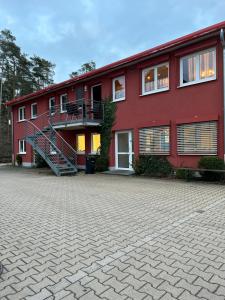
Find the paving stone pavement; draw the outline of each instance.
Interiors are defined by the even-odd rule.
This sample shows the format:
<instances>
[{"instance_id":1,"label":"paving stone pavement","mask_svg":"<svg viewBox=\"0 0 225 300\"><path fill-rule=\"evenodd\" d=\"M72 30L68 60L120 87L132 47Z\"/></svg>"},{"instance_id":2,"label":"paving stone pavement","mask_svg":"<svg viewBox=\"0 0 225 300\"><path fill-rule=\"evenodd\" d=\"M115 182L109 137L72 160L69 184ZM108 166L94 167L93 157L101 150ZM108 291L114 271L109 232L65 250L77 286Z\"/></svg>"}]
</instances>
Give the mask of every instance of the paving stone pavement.
<instances>
[{"instance_id":1,"label":"paving stone pavement","mask_svg":"<svg viewBox=\"0 0 225 300\"><path fill-rule=\"evenodd\" d=\"M4 271L0 279L0 300L44 300L96 299L115 300L141 299L168 300L172 299L187 300L198 299L215 300L225 300L225 186L221 185L156 179L100 175L86 175L82 174L72 177L58 177L32 170L19 169L4 166L0 168L0 260L4 266Z\"/></svg>"}]
</instances>

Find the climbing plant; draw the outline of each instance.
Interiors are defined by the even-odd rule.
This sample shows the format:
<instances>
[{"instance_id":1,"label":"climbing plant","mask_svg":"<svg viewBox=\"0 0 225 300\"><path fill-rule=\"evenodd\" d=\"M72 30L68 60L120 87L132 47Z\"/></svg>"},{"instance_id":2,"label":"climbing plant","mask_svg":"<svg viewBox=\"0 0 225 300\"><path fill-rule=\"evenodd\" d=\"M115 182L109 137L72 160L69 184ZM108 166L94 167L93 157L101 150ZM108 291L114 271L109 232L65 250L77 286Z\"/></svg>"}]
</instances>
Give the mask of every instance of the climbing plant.
<instances>
[{"instance_id":1,"label":"climbing plant","mask_svg":"<svg viewBox=\"0 0 225 300\"><path fill-rule=\"evenodd\" d=\"M111 97L108 97L104 99L103 104L104 104L103 109L103 120L101 126L100 132L101 136L101 144L100 153L99 157L96 159L96 171L104 171L108 170L109 162L109 152L112 136L112 128L115 122L116 108L116 106Z\"/></svg>"}]
</instances>

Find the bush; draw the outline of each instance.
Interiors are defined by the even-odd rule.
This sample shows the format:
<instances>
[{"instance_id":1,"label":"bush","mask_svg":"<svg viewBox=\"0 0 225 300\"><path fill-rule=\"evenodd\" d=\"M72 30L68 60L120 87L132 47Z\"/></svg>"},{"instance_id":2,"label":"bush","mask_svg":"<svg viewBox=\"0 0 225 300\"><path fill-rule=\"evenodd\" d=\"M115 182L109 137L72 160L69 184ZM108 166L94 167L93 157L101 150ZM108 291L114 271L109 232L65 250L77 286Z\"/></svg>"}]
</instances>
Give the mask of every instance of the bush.
<instances>
[{"instance_id":1,"label":"bush","mask_svg":"<svg viewBox=\"0 0 225 300\"><path fill-rule=\"evenodd\" d=\"M43 159L41 155L36 152L35 153L35 163L37 168L43 168L48 167L48 165L44 159Z\"/></svg>"},{"instance_id":2,"label":"bush","mask_svg":"<svg viewBox=\"0 0 225 300\"><path fill-rule=\"evenodd\" d=\"M184 179L188 180L193 179L194 175L194 172L190 170L186 170L178 169L176 171L176 178L179 179Z\"/></svg>"},{"instance_id":3,"label":"bush","mask_svg":"<svg viewBox=\"0 0 225 300\"><path fill-rule=\"evenodd\" d=\"M199 168L204 169L211 169L220 170L224 170L225 169L225 165L223 159L221 159L215 156L210 156L212 157L202 157L199 162L198 164ZM223 179L224 179L224 173L220 173L203 171L199 173L201 174L203 179L209 181L219 181Z\"/></svg>"},{"instance_id":4,"label":"bush","mask_svg":"<svg viewBox=\"0 0 225 300\"><path fill-rule=\"evenodd\" d=\"M22 166L22 156L19 154L17 154L16 157L16 161L18 166Z\"/></svg>"},{"instance_id":5,"label":"bush","mask_svg":"<svg viewBox=\"0 0 225 300\"><path fill-rule=\"evenodd\" d=\"M98 156L96 159L95 166L95 170L98 172L103 172L108 170L109 162L109 158L101 156Z\"/></svg>"},{"instance_id":6,"label":"bush","mask_svg":"<svg viewBox=\"0 0 225 300\"><path fill-rule=\"evenodd\" d=\"M136 159L133 165L134 170L136 175L140 175L142 174L157 177L166 177L170 175L171 175L173 169L166 157L162 156L160 156L140 155L138 159Z\"/></svg>"}]
</instances>

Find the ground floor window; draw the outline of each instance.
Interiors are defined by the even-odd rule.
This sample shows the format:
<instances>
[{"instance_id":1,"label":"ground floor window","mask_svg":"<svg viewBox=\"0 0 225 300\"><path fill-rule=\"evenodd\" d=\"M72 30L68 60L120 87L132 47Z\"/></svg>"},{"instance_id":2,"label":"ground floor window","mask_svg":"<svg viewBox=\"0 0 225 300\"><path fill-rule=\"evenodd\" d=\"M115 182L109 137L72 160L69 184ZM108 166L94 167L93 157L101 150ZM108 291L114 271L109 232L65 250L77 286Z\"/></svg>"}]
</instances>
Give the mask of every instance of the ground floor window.
<instances>
[{"instance_id":1,"label":"ground floor window","mask_svg":"<svg viewBox=\"0 0 225 300\"><path fill-rule=\"evenodd\" d=\"M19 154L26 154L26 141L24 140L19 140Z\"/></svg>"},{"instance_id":2,"label":"ground floor window","mask_svg":"<svg viewBox=\"0 0 225 300\"><path fill-rule=\"evenodd\" d=\"M76 138L76 148L77 152L82 154L85 153L85 134L78 134Z\"/></svg>"},{"instance_id":3,"label":"ground floor window","mask_svg":"<svg viewBox=\"0 0 225 300\"><path fill-rule=\"evenodd\" d=\"M53 146L56 145L56 135L54 134L50 136L50 140L51 140L53 144L50 144L50 154L53 155L57 154L56 150L57 149Z\"/></svg>"},{"instance_id":4,"label":"ground floor window","mask_svg":"<svg viewBox=\"0 0 225 300\"><path fill-rule=\"evenodd\" d=\"M170 153L170 130L169 126L157 126L159 127L155 127L143 128L139 130L139 148L140 154L165 154L165 155Z\"/></svg>"},{"instance_id":5,"label":"ground floor window","mask_svg":"<svg viewBox=\"0 0 225 300\"><path fill-rule=\"evenodd\" d=\"M179 125L177 128L177 140L178 154L182 155L186 154L186 155L190 154L215 155L217 154L217 121L211 121L209 122L203 122Z\"/></svg>"},{"instance_id":6,"label":"ground floor window","mask_svg":"<svg viewBox=\"0 0 225 300\"><path fill-rule=\"evenodd\" d=\"M98 153L100 149L101 142L101 138L99 133L92 133L91 136L91 152L94 153Z\"/></svg>"}]
</instances>

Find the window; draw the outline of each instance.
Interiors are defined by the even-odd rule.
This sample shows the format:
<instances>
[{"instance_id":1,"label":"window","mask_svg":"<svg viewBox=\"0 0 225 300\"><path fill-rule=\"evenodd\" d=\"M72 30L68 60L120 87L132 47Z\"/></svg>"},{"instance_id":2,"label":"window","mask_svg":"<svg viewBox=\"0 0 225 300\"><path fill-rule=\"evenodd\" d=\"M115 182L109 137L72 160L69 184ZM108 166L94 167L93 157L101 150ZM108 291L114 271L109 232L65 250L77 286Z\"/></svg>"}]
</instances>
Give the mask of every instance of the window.
<instances>
[{"instance_id":1,"label":"window","mask_svg":"<svg viewBox=\"0 0 225 300\"><path fill-rule=\"evenodd\" d=\"M24 121L25 119L25 106L21 107L18 109L18 120L20 121Z\"/></svg>"},{"instance_id":2,"label":"window","mask_svg":"<svg viewBox=\"0 0 225 300\"><path fill-rule=\"evenodd\" d=\"M195 53L189 56L181 58L180 63L180 85L183 86L192 84L211 80L216 79L216 50L214 49L209 49L204 51L196 53Z\"/></svg>"},{"instance_id":3,"label":"window","mask_svg":"<svg viewBox=\"0 0 225 300\"><path fill-rule=\"evenodd\" d=\"M57 154L56 148L51 144L50 145L50 154L53 155ZM50 139L55 146L56 144L56 135L55 134L51 134L50 137Z\"/></svg>"},{"instance_id":4,"label":"window","mask_svg":"<svg viewBox=\"0 0 225 300\"><path fill-rule=\"evenodd\" d=\"M66 105L68 101L68 99L67 94L63 94L65 95L61 95L60 98L60 111L61 113L66 112Z\"/></svg>"},{"instance_id":5,"label":"window","mask_svg":"<svg viewBox=\"0 0 225 300\"><path fill-rule=\"evenodd\" d=\"M19 154L26 154L26 144L25 140L19 140Z\"/></svg>"},{"instance_id":6,"label":"window","mask_svg":"<svg viewBox=\"0 0 225 300\"><path fill-rule=\"evenodd\" d=\"M169 126L160 126L158 127L144 128L140 129L139 134L139 148L140 154L163 154L168 155L170 152L170 130Z\"/></svg>"},{"instance_id":7,"label":"window","mask_svg":"<svg viewBox=\"0 0 225 300\"><path fill-rule=\"evenodd\" d=\"M37 103L33 103L32 105L31 103L31 118L33 119L37 118Z\"/></svg>"},{"instance_id":8,"label":"window","mask_svg":"<svg viewBox=\"0 0 225 300\"><path fill-rule=\"evenodd\" d=\"M121 77L114 78L113 81L113 101L120 101L125 100L125 76L119 76Z\"/></svg>"},{"instance_id":9,"label":"window","mask_svg":"<svg viewBox=\"0 0 225 300\"><path fill-rule=\"evenodd\" d=\"M149 68L147 68L142 71L142 95L145 95L161 91L164 91L169 89L169 64L168 63L164 64L163 64Z\"/></svg>"},{"instance_id":10,"label":"window","mask_svg":"<svg viewBox=\"0 0 225 300\"><path fill-rule=\"evenodd\" d=\"M177 136L178 140L177 142L178 150L178 154L182 155L183 154L188 154L217 155L217 121L211 121L209 122L205 122L179 125L177 128Z\"/></svg>"},{"instance_id":11,"label":"window","mask_svg":"<svg viewBox=\"0 0 225 300\"><path fill-rule=\"evenodd\" d=\"M100 134L96 133L93 133L91 136L91 152L93 153L97 153L99 152L101 143L100 143L101 141Z\"/></svg>"},{"instance_id":12,"label":"window","mask_svg":"<svg viewBox=\"0 0 225 300\"><path fill-rule=\"evenodd\" d=\"M85 153L85 135L83 134L78 134L77 137L77 143L76 148L78 153Z\"/></svg>"},{"instance_id":13,"label":"window","mask_svg":"<svg viewBox=\"0 0 225 300\"><path fill-rule=\"evenodd\" d=\"M55 112L55 98L53 97L49 99L49 108L50 114L54 114Z\"/></svg>"}]
</instances>

